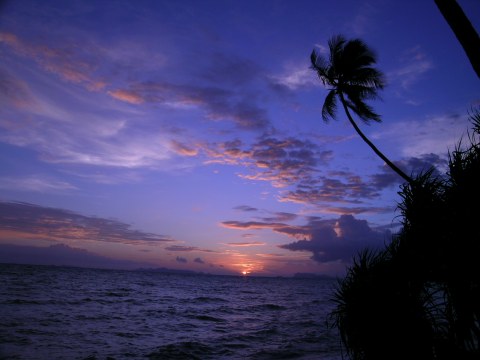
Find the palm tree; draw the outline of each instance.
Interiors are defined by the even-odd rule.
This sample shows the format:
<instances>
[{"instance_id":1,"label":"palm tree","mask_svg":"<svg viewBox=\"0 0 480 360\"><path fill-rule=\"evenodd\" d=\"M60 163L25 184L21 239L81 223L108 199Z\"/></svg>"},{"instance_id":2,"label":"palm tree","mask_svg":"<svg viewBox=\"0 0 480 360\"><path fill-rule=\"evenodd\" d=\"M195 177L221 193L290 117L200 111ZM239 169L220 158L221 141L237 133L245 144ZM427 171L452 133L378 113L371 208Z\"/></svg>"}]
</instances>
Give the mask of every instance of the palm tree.
<instances>
[{"instance_id":1,"label":"palm tree","mask_svg":"<svg viewBox=\"0 0 480 360\"><path fill-rule=\"evenodd\" d=\"M393 170L406 181L410 184L414 181L393 163L365 136L351 116L350 110L356 114L367 125L370 121L381 122L380 115L374 112L371 106L364 102L368 99L374 99L378 97L377 91L384 88L384 77L382 72L373 67L376 62L376 56L361 39L346 40L342 35L336 35L329 40L330 55L328 60L314 50L311 55L311 68L316 71L323 84L330 88L322 109L322 119L327 122L329 118L336 119L337 99L339 99L343 107L349 121L359 135L382 160Z\"/></svg>"}]
</instances>

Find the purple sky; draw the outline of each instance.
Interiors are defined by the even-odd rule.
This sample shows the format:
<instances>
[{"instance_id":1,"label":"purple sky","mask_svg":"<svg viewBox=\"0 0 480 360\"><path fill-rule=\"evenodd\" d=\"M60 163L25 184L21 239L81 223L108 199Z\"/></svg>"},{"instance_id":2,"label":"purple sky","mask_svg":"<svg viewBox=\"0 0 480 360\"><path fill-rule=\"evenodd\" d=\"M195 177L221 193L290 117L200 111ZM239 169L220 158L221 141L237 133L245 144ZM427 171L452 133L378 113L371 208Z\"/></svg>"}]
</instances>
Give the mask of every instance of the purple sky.
<instances>
[{"instance_id":1,"label":"purple sky","mask_svg":"<svg viewBox=\"0 0 480 360\"><path fill-rule=\"evenodd\" d=\"M75 253L108 264L136 264L219 273L240 272L267 275L288 275L298 272L341 274L355 252L365 246L383 246L398 222L399 178L387 169L348 124L343 113L327 125L321 119L321 107L327 91L309 68L309 55L313 49L324 53L329 38L335 34L361 38L379 54L378 67L385 73L388 85L373 106L384 122L361 127L380 149L407 172L418 172L434 164L444 171L447 154L468 128L467 112L480 103L480 84L456 38L432 1L277 1L5 1L0 9L0 252L28 255L37 250L36 261L46 263L50 253L65 254L65 262L74 264ZM477 0L458 1L476 28L480 28L480 6Z\"/></svg>"}]
</instances>

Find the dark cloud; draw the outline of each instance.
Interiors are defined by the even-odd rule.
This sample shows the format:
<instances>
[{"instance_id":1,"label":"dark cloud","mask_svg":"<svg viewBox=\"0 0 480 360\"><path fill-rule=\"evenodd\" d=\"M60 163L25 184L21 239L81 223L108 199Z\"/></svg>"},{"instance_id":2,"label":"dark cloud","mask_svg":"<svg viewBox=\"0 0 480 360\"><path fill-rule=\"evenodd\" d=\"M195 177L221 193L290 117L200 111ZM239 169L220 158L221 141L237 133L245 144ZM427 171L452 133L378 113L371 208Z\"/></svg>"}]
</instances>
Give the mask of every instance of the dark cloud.
<instances>
[{"instance_id":1,"label":"dark cloud","mask_svg":"<svg viewBox=\"0 0 480 360\"><path fill-rule=\"evenodd\" d=\"M119 88L108 92L111 96L119 100L135 104L146 103L155 103L169 105L193 105L203 107L207 113L207 117L213 120L230 120L234 122L238 128L245 130L265 130L269 127L269 122L266 109L257 105L252 96L248 96L240 92L236 94L231 88L208 85L200 86L177 84L168 82L154 81L133 83L129 86L125 88Z\"/></svg>"},{"instance_id":2,"label":"dark cloud","mask_svg":"<svg viewBox=\"0 0 480 360\"><path fill-rule=\"evenodd\" d=\"M372 214L390 213L395 210L395 206L378 207L368 206L350 206L348 207L328 207L324 208L326 213L327 212L341 215L342 214L356 215L361 214Z\"/></svg>"},{"instance_id":3,"label":"dark cloud","mask_svg":"<svg viewBox=\"0 0 480 360\"><path fill-rule=\"evenodd\" d=\"M380 194L377 188L366 182L360 177L354 174L349 174L340 178L326 177L319 177L316 179L310 179L302 182L297 186L295 190L285 192L282 196L282 200L300 203L318 204L331 203L340 203L361 204L366 199L373 199L379 197Z\"/></svg>"},{"instance_id":4,"label":"dark cloud","mask_svg":"<svg viewBox=\"0 0 480 360\"><path fill-rule=\"evenodd\" d=\"M247 212L251 212L259 210L256 208L245 205L241 205L234 207L235 210L239 210Z\"/></svg>"},{"instance_id":5,"label":"dark cloud","mask_svg":"<svg viewBox=\"0 0 480 360\"><path fill-rule=\"evenodd\" d=\"M227 245L235 247L245 247L258 246L262 246L266 244L263 242L229 242L231 243L227 243Z\"/></svg>"},{"instance_id":6,"label":"dark cloud","mask_svg":"<svg viewBox=\"0 0 480 360\"><path fill-rule=\"evenodd\" d=\"M392 234L387 230L382 230L372 229L365 220L360 220L356 219L351 215L342 215L336 220L318 220L309 223L309 227L311 231L310 238L283 245L279 247L293 251L307 251L313 254L312 259L318 262L342 261L348 263L359 250L365 247L370 247L377 248L383 246L385 242L390 240Z\"/></svg>"},{"instance_id":7,"label":"dark cloud","mask_svg":"<svg viewBox=\"0 0 480 360\"><path fill-rule=\"evenodd\" d=\"M201 264L205 264L205 261L203 260L199 257L198 257L194 259L194 262L197 263Z\"/></svg>"},{"instance_id":8,"label":"dark cloud","mask_svg":"<svg viewBox=\"0 0 480 360\"><path fill-rule=\"evenodd\" d=\"M188 261L187 259L179 256L177 256L176 259L177 262L182 263L187 263Z\"/></svg>"},{"instance_id":9,"label":"dark cloud","mask_svg":"<svg viewBox=\"0 0 480 360\"><path fill-rule=\"evenodd\" d=\"M356 219L352 214L344 214L336 219L325 219L315 216L306 217L307 223L303 225L290 225L286 223L276 222L246 221L226 221L222 222L222 226L232 229L239 230L269 230L298 240L278 247L293 251L307 251L313 254L312 259L318 262L324 262L341 261L348 264L355 253L365 247L379 248L391 239L391 229L398 224L393 224L389 226L374 228L370 227L366 220L362 220ZM238 242L229 243L230 246L253 246L263 244L258 242L250 242Z\"/></svg>"},{"instance_id":10,"label":"dark cloud","mask_svg":"<svg viewBox=\"0 0 480 360\"><path fill-rule=\"evenodd\" d=\"M447 159L436 154L431 153L429 154L424 154L418 157L412 157L395 162L396 165L407 173L407 174L415 176L425 172L434 167L434 175L440 175L439 169L447 168L448 163ZM371 176L373 186L379 190L393 186L397 186L403 183L403 179L386 165L381 167L381 172Z\"/></svg>"},{"instance_id":11,"label":"dark cloud","mask_svg":"<svg viewBox=\"0 0 480 360\"><path fill-rule=\"evenodd\" d=\"M26 203L10 202L0 202L0 230L4 230L26 234L32 238L39 237L48 238L54 240L68 239L75 240L86 240L108 242L116 242L128 244L150 244L164 242L170 242L174 240L166 236L153 234L131 229L131 226L122 222L115 220L85 216L77 213L62 209L45 207Z\"/></svg>"},{"instance_id":12,"label":"dark cloud","mask_svg":"<svg viewBox=\"0 0 480 360\"><path fill-rule=\"evenodd\" d=\"M253 82L260 77L261 70L258 65L249 59L241 58L236 55L229 55L222 53L214 53L210 60L210 63L207 67L200 75L200 77L212 83L218 84L219 83L229 86L233 85L237 87L249 83Z\"/></svg>"},{"instance_id":13,"label":"dark cloud","mask_svg":"<svg viewBox=\"0 0 480 360\"><path fill-rule=\"evenodd\" d=\"M289 225L284 223L271 222L253 221L241 222L243 221L225 221L221 223L222 226L230 229L241 230L257 230L268 229L273 231L279 233L289 236L296 237L302 237L308 235L309 231L308 227L302 226Z\"/></svg>"},{"instance_id":14,"label":"dark cloud","mask_svg":"<svg viewBox=\"0 0 480 360\"><path fill-rule=\"evenodd\" d=\"M318 166L327 164L333 156L333 152L321 150L319 146L307 140L302 140L291 137L284 138L269 136L262 136L255 142L251 144L245 144L239 140L215 144L211 144L206 150L208 155L212 158L212 162L227 164L242 165L250 169L251 173L239 175L243 178L259 181L267 181L276 187L284 187L307 183L318 176Z\"/></svg>"},{"instance_id":15,"label":"dark cloud","mask_svg":"<svg viewBox=\"0 0 480 360\"><path fill-rule=\"evenodd\" d=\"M39 265L76 266L80 267L99 268L132 269L150 266L152 264L139 263L131 261L114 259L94 254L86 250L77 248L73 248L63 244L56 244L48 247L22 246L6 244L0 244L0 263L30 264Z\"/></svg>"},{"instance_id":16,"label":"dark cloud","mask_svg":"<svg viewBox=\"0 0 480 360\"><path fill-rule=\"evenodd\" d=\"M216 251L206 249L202 249L197 247L189 246L176 245L173 245L165 247L165 250L171 251L182 252L214 252Z\"/></svg>"},{"instance_id":17,"label":"dark cloud","mask_svg":"<svg viewBox=\"0 0 480 360\"><path fill-rule=\"evenodd\" d=\"M283 212L275 212L271 215L273 216L266 217L262 217L261 220L267 222L282 222L291 221L295 220L298 216L299 215L291 213Z\"/></svg>"},{"instance_id":18,"label":"dark cloud","mask_svg":"<svg viewBox=\"0 0 480 360\"><path fill-rule=\"evenodd\" d=\"M398 176L388 169L382 169L382 173L377 174L370 178L364 178L352 172L335 170L331 172L328 168L333 157L333 152L329 150L323 150L320 146L313 142L292 137L262 136L252 143L247 144L238 139L232 141L208 145L204 149L212 160L208 162L243 166L249 169L248 173L238 174L242 178L255 181L268 181L275 187L281 189L278 199L284 202L291 202L320 205L325 209L332 206L327 205L333 203L350 205L345 207L347 213L356 214L370 212L386 212L385 208L376 208L363 205L366 200L373 200L379 198L383 189L392 185L392 181L398 181ZM281 222L290 220L275 216L258 218L265 222ZM246 211L247 207L242 206L235 209Z\"/></svg>"}]
</instances>

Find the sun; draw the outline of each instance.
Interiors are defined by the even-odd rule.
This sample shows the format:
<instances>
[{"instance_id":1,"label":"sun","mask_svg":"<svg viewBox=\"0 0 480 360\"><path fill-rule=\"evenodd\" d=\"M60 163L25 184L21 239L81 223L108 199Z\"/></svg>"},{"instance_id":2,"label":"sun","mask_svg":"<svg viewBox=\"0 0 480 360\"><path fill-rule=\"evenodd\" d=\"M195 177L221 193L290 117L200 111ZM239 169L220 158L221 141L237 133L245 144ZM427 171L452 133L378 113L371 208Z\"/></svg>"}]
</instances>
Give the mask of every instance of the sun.
<instances>
[{"instance_id":1,"label":"sun","mask_svg":"<svg viewBox=\"0 0 480 360\"><path fill-rule=\"evenodd\" d=\"M240 273L243 273L241 274L245 276L249 274L250 273L246 270L245 270Z\"/></svg>"}]
</instances>

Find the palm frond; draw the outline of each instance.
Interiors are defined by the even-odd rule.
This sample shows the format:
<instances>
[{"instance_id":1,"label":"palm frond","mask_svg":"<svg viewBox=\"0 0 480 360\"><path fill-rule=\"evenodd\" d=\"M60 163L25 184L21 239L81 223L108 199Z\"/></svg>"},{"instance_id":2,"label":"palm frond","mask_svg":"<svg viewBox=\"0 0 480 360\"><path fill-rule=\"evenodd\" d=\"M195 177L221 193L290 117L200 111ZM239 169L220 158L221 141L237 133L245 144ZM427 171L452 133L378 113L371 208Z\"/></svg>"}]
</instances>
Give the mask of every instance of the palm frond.
<instances>
[{"instance_id":1,"label":"palm frond","mask_svg":"<svg viewBox=\"0 0 480 360\"><path fill-rule=\"evenodd\" d=\"M383 73L376 69L371 67L363 67L359 69L352 75L351 74L349 83L352 84L361 85L366 87L370 87L376 90L382 90L385 86L385 78Z\"/></svg>"},{"instance_id":2,"label":"palm frond","mask_svg":"<svg viewBox=\"0 0 480 360\"><path fill-rule=\"evenodd\" d=\"M314 50L313 50L310 57L311 64L310 68L315 71L320 79L324 85L332 85L329 78L328 73L329 66L327 61L324 57L320 55Z\"/></svg>"},{"instance_id":3,"label":"palm frond","mask_svg":"<svg viewBox=\"0 0 480 360\"><path fill-rule=\"evenodd\" d=\"M346 39L341 35L335 35L330 39L328 43L330 52L330 61L331 69L340 69L342 61L343 55L342 55L345 42L346 44Z\"/></svg>"},{"instance_id":4,"label":"palm frond","mask_svg":"<svg viewBox=\"0 0 480 360\"><path fill-rule=\"evenodd\" d=\"M351 109L365 124L369 124L370 121L381 122L381 116L375 112L374 112L372 107L364 102L362 98L359 98L356 93L346 93L348 99L346 99L347 107Z\"/></svg>"},{"instance_id":5,"label":"palm frond","mask_svg":"<svg viewBox=\"0 0 480 360\"><path fill-rule=\"evenodd\" d=\"M325 122L328 122L329 118L330 118L334 119L335 117L337 106L337 102L336 104L337 99L336 92L335 90L330 90L326 98L325 99L322 109L322 117Z\"/></svg>"}]
</instances>

